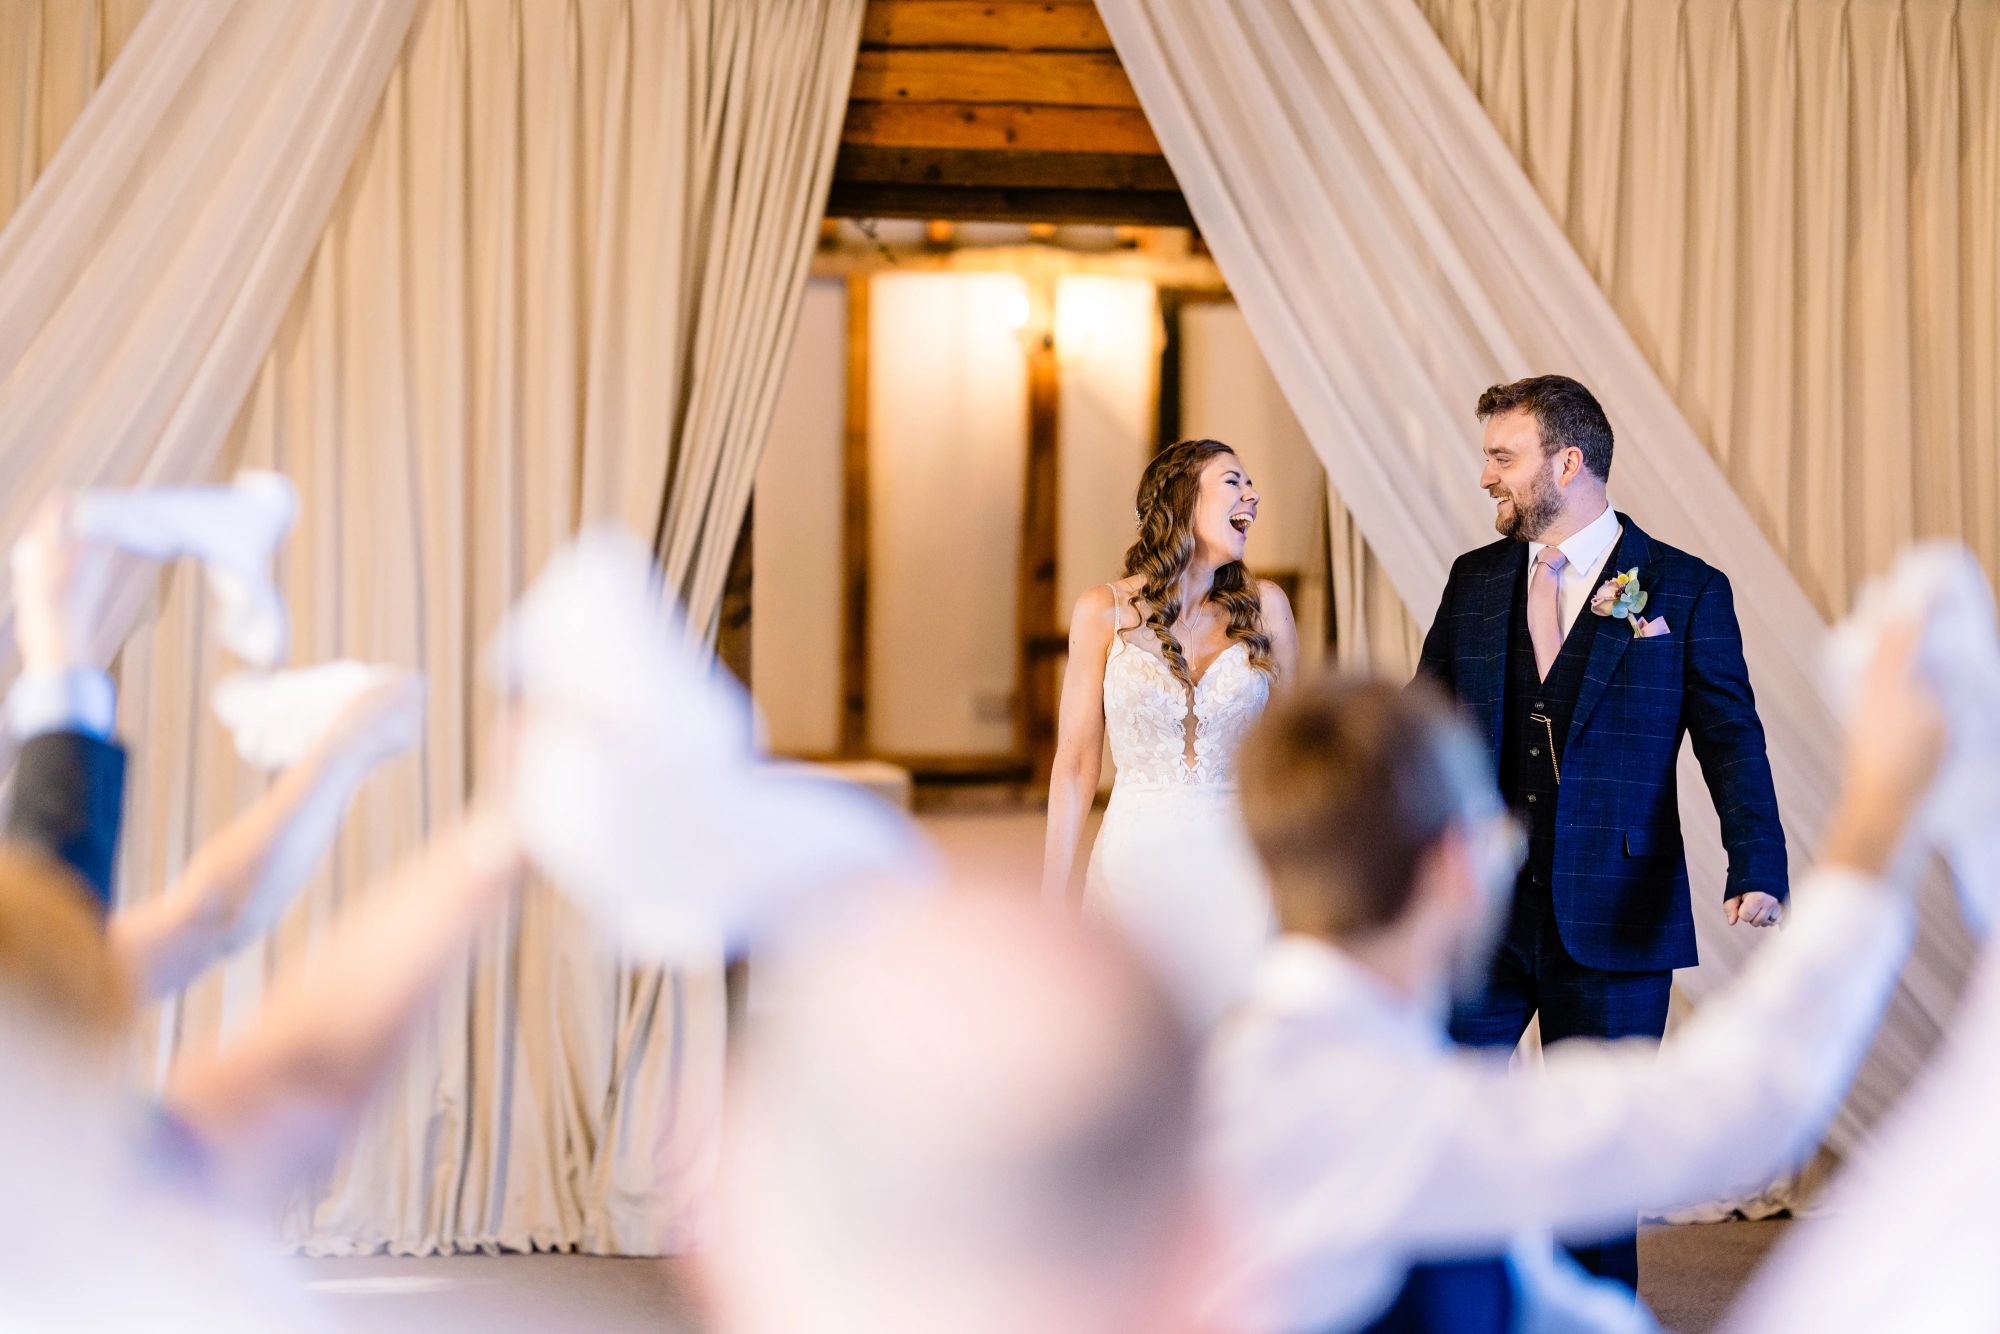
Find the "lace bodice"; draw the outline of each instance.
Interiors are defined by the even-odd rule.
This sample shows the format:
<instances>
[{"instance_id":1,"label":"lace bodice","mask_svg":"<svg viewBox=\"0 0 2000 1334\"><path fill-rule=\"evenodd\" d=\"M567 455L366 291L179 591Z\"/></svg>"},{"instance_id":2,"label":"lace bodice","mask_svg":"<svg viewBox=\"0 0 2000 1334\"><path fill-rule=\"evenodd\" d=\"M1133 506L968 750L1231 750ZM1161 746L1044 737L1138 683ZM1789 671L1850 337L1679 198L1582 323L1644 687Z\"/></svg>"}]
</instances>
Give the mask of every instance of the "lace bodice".
<instances>
[{"instance_id":1,"label":"lace bodice","mask_svg":"<svg viewBox=\"0 0 2000 1334\"><path fill-rule=\"evenodd\" d=\"M1104 671L1104 715L1119 785L1233 787L1236 781L1236 759L1242 740L1268 701L1269 685L1267 675L1251 666L1245 644L1233 642L1214 659L1196 683L1192 697L1161 656L1127 642L1124 631L1115 633Z\"/></svg>"}]
</instances>

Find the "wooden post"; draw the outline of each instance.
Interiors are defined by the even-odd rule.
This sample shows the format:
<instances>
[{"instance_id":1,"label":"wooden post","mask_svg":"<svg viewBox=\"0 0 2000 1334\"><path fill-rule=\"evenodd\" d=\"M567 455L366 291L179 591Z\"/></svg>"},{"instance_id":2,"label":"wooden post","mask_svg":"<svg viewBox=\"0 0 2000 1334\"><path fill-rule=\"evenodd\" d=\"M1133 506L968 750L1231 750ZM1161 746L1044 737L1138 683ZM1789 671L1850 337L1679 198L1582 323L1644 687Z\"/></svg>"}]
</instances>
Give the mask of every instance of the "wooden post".
<instances>
[{"instance_id":1,"label":"wooden post","mask_svg":"<svg viewBox=\"0 0 2000 1334\"><path fill-rule=\"evenodd\" d=\"M755 495L746 507L726 576L719 609L717 643L717 659L747 688L751 686Z\"/></svg>"},{"instance_id":2,"label":"wooden post","mask_svg":"<svg viewBox=\"0 0 2000 1334\"><path fill-rule=\"evenodd\" d=\"M1017 603L1020 656L1017 719L1018 746L1028 765L1030 787L1037 789L1046 782L1054 757L1059 691L1056 662L1063 644L1057 599L1059 500L1059 373L1054 333L1055 273L1043 270L1030 276L1030 317L1028 357L1028 436Z\"/></svg>"},{"instance_id":3,"label":"wooden post","mask_svg":"<svg viewBox=\"0 0 2000 1334\"><path fill-rule=\"evenodd\" d=\"M842 552L845 613L842 638L839 754L846 758L858 758L867 753L868 639L868 572L870 553L870 522L868 453L869 311L869 278L864 271L847 280L845 410L843 450L843 497Z\"/></svg>"}]
</instances>

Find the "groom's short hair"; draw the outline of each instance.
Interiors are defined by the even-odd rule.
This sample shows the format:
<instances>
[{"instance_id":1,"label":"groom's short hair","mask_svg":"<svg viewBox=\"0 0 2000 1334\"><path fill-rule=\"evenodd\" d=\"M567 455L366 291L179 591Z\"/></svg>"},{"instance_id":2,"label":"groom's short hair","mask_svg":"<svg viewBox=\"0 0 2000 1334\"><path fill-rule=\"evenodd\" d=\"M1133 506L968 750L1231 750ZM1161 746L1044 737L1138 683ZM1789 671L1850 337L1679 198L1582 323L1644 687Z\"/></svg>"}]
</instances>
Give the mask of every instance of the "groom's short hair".
<instances>
[{"instance_id":1,"label":"groom's short hair","mask_svg":"<svg viewBox=\"0 0 2000 1334\"><path fill-rule=\"evenodd\" d=\"M1283 929L1335 940L1391 926L1409 910L1424 855L1487 794L1472 790L1475 784L1492 785L1479 760L1478 742L1449 700L1426 679L1405 687L1378 680L1330 678L1305 682L1273 701L1246 742L1239 763L1241 803L1248 832L1266 871Z\"/></svg>"},{"instance_id":2,"label":"groom's short hair","mask_svg":"<svg viewBox=\"0 0 2000 1334\"><path fill-rule=\"evenodd\" d=\"M1584 385L1564 375L1542 375L1488 387L1480 396L1475 414L1483 422L1494 416L1525 409L1535 415L1545 452L1551 455L1571 446L1581 451L1584 466L1601 481L1608 481L1614 442L1612 428L1600 403Z\"/></svg>"}]
</instances>

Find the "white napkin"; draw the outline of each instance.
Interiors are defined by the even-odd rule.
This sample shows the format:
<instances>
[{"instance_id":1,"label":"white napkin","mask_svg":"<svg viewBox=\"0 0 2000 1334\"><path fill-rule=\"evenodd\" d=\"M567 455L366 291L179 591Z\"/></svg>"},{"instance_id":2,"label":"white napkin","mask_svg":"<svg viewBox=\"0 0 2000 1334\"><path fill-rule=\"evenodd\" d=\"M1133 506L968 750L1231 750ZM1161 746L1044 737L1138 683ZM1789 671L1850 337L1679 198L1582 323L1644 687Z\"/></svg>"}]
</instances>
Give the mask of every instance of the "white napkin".
<instances>
[{"instance_id":1,"label":"white napkin","mask_svg":"<svg viewBox=\"0 0 2000 1334\"><path fill-rule=\"evenodd\" d=\"M606 526L587 531L554 557L504 625L490 653L492 669L527 706L516 746L513 806L530 853L543 870L635 955L665 962L697 962L764 935L796 912L839 905L841 884L908 882L928 870L930 859L915 828L901 813L850 783L776 773L758 762L752 705L738 684L710 665L657 592L647 550L622 529Z\"/></svg>"},{"instance_id":2,"label":"white napkin","mask_svg":"<svg viewBox=\"0 0 2000 1334\"><path fill-rule=\"evenodd\" d=\"M245 470L229 485L89 491L76 496L70 519L79 536L157 561L190 555L202 563L215 604L218 637L234 654L255 665L268 668L284 658L287 641L286 609L271 576L275 549L294 521L297 509L296 490L287 478L272 472Z\"/></svg>"},{"instance_id":3,"label":"white napkin","mask_svg":"<svg viewBox=\"0 0 2000 1334\"><path fill-rule=\"evenodd\" d=\"M1903 554L1890 573L1865 587L1852 614L1833 634L1828 649L1829 694L1843 717L1868 706L1863 694L1867 670L1883 634L1898 615L1926 606L1930 609L1917 649L1919 667L1938 692L1947 720L1946 752L1933 789L1916 827L1938 847L1952 873L1968 926L1984 936L2000 911L2000 706L2000 632L1996 632L1994 599L1985 575L1972 553L1956 543L1920 543Z\"/></svg>"},{"instance_id":4,"label":"white napkin","mask_svg":"<svg viewBox=\"0 0 2000 1334\"><path fill-rule=\"evenodd\" d=\"M282 769L305 759L352 702L381 683L415 675L396 668L344 659L309 668L268 673L235 673L218 682L212 696L213 709L232 736L238 754L247 761L267 769ZM392 713L384 718L385 735L374 739L377 752L384 758L416 742L422 719L420 709Z\"/></svg>"}]
</instances>

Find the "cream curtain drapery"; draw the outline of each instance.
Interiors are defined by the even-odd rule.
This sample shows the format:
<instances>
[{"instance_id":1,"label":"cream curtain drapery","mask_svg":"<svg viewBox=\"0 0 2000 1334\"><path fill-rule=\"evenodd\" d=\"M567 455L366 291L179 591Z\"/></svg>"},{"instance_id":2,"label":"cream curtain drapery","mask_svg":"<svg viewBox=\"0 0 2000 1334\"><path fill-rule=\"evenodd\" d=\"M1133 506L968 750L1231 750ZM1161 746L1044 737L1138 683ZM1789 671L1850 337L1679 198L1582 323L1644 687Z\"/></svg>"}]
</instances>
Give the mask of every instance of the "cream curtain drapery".
<instances>
[{"instance_id":1,"label":"cream curtain drapery","mask_svg":"<svg viewBox=\"0 0 2000 1334\"><path fill-rule=\"evenodd\" d=\"M1389 582L1428 619L1451 556L1491 536L1476 487L1476 433L1468 410L1484 384L1537 370L1565 368L1597 389L1622 432L1613 492L1654 533L1711 558L1735 580L1793 848L1807 856L1831 794L1835 740L1816 682L1824 616L1733 488L1549 213L1416 8L1354 0L1250 0L1225 8L1175 6L1164 0L1100 0L1115 42L1200 224L1265 352ZM1964 961L1950 908L1930 914L1932 931L1838 1133L1850 1137L1919 1063ZM1687 761L1681 787L1698 899L1720 898L1721 857L1702 781ZM1699 915L1705 957L1726 973L1747 944L1711 911ZM1647 234L1655 244L1679 243L1671 225ZM1978 330L1987 316L1960 308L1957 318ZM1675 87L1685 71L1663 64L1665 83ZM1633 68L1651 58L1635 47Z\"/></svg>"},{"instance_id":2,"label":"cream curtain drapery","mask_svg":"<svg viewBox=\"0 0 2000 1334\"><path fill-rule=\"evenodd\" d=\"M478 658L487 634L548 552L584 519L615 517L660 543L673 587L712 606L762 440L812 247L859 37L861 0L426 0L417 17L332 209L242 392L216 419L227 441L207 470L275 466L300 485L302 516L282 563L298 661L349 655L415 666L430 674L431 713L421 754L386 771L365 791L324 875L273 937L160 1010L145 1043L155 1068L228 1030L372 874L460 805L486 767ZM718 1111L723 1010L719 975L625 970L551 896L537 891L479 947L327 1189L295 1203L286 1234L314 1252L504 1247L644 1254L684 1248L698 1233ZM199 706L221 665L202 637L197 581L177 579L121 656L125 734L136 738L121 886L151 893L259 786ZM92 38L48 45L43 9L0 9L0 54L43 48L39 77L55 88L91 39L115 48L136 7L101 3ZM66 102L51 95L15 122L17 161L34 162ZM270 15L303 14L307 6L257 5ZM135 59L148 15L115 70Z\"/></svg>"},{"instance_id":3,"label":"cream curtain drapery","mask_svg":"<svg viewBox=\"0 0 2000 1334\"><path fill-rule=\"evenodd\" d=\"M416 0L304 0L282 8L247 0L156 0L123 42L104 32L132 15L128 6L97 11L95 26L31 6L7 11L21 25L5 45L19 73L30 45L43 53L14 104L16 189L31 162L46 162L0 233L0 542L10 543L50 488L204 480L323 226L410 23ZM130 565L118 575L98 652L107 661L150 597L151 578ZM48 111L61 116L111 45L125 50L52 151ZM0 614L11 616L11 589L0 593Z\"/></svg>"},{"instance_id":4,"label":"cream curtain drapery","mask_svg":"<svg viewBox=\"0 0 2000 1334\"><path fill-rule=\"evenodd\" d=\"M2000 5L1937 0L1814 3L1810 0L1608 0L1591 6L1545 0L1415 0L1542 199L1726 475L1823 614L1844 613L1862 579L1911 538L1950 537L1967 543L1989 571L2000 571ZM1356 594L1374 619L1405 615L1371 554L1355 556Z\"/></svg>"}]
</instances>

